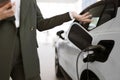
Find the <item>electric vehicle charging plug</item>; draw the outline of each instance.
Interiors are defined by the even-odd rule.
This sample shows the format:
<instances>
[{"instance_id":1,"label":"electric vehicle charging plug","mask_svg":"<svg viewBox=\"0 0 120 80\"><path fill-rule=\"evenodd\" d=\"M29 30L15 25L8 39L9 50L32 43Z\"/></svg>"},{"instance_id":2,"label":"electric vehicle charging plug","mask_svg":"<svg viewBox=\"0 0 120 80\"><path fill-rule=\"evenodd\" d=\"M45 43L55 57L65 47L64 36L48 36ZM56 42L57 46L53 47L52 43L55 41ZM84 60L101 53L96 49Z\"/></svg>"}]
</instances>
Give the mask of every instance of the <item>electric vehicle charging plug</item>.
<instances>
[{"instance_id":1,"label":"electric vehicle charging plug","mask_svg":"<svg viewBox=\"0 0 120 80\"><path fill-rule=\"evenodd\" d=\"M93 45L85 49L85 53L86 51L90 52L88 51L93 51L93 53L92 54L88 54L86 58L83 59L84 62L90 62L99 61L101 57L99 57L103 54L101 53L104 53L105 49L105 47L101 45Z\"/></svg>"},{"instance_id":2,"label":"electric vehicle charging plug","mask_svg":"<svg viewBox=\"0 0 120 80\"><path fill-rule=\"evenodd\" d=\"M95 60L99 60L98 56L99 57L99 55L101 55L101 53L104 53L105 50L105 47L101 45L93 45L88 47L82 50L81 50L81 52L78 54L78 56L77 56L77 60L76 60L76 73L77 73L77 79L80 80L80 78L79 78L79 73L78 73L78 61L81 54L81 53L83 53L83 52L89 52L89 51L93 51L93 53L92 54L88 54L86 58L83 59L84 62L94 62ZM98 59L97 59L98 58Z\"/></svg>"}]
</instances>

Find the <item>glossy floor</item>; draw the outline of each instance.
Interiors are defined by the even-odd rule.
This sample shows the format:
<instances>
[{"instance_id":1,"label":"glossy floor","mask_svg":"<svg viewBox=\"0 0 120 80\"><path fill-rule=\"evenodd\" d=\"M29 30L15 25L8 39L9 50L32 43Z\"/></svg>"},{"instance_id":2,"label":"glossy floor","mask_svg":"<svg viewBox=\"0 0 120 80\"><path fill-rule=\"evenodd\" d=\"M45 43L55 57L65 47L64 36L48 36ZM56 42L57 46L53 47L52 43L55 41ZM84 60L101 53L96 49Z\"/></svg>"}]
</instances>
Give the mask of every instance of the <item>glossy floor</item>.
<instances>
[{"instance_id":1,"label":"glossy floor","mask_svg":"<svg viewBox=\"0 0 120 80\"><path fill-rule=\"evenodd\" d=\"M39 44L38 52L39 54L40 61L40 65L41 69L40 67L41 71L41 76L42 80L65 80L63 79L57 79L55 75L55 62L54 64L55 59L54 46L49 44Z\"/></svg>"}]
</instances>

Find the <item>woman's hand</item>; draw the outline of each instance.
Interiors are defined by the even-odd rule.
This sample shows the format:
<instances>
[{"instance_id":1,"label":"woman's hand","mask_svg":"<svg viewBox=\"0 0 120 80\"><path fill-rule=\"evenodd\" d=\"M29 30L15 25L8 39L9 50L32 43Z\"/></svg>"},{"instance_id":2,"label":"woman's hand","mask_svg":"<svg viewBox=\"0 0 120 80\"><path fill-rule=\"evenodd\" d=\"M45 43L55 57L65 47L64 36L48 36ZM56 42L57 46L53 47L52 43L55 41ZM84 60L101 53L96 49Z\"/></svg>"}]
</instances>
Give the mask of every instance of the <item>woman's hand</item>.
<instances>
[{"instance_id":1,"label":"woman's hand","mask_svg":"<svg viewBox=\"0 0 120 80\"><path fill-rule=\"evenodd\" d=\"M86 23L90 23L91 22L91 18L92 16L89 12L83 13L85 14L80 15L75 12L71 12L72 15L74 19L80 22Z\"/></svg>"},{"instance_id":2,"label":"woman's hand","mask_svg":"<svg viewBox=\"0 0 120 80\"><path fill-rule=\"evenodd\" d=\"M0 7L0 20L3 20L10 17L14 16L15 12L15 3L12 3L10 2L6 4L2 7Z\"/></svg>"}]
</instances>

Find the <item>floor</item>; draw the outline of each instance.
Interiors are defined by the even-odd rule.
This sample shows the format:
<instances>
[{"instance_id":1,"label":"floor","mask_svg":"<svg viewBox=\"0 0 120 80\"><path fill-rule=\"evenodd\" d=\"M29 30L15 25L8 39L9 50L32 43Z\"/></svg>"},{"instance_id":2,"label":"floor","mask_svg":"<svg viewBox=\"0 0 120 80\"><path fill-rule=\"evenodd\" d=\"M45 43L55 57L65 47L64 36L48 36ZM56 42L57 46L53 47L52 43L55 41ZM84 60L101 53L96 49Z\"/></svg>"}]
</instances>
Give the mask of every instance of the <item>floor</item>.
<instances>
[{"instance_id":1,"label":"floor","mask_svg":"<svg viewBox=\"0 0 120 80\"><path fill-rule=\"evenodd\" d=\"M38 50L40 61L40 65L41 69L40 67L41 71L41 76L42 80L65 80L63 78L61 79L57 79L55 75L55 65L54 61L55 59L54 46L49 44L40 44Z\"/></svg>"}]
</instances>

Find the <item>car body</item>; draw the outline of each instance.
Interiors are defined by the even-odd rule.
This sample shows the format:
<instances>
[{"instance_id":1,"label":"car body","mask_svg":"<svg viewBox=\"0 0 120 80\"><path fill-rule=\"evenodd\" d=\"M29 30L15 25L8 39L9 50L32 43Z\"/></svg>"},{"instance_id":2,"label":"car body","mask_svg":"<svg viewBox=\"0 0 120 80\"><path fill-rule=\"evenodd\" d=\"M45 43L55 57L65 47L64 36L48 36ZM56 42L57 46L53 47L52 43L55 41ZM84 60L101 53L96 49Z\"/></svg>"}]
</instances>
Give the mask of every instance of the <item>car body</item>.
<instances>
[{"instance_id":1,"label":"car body","mask_svg":"<svg viewBox=\"0 0 120 80\"><path fill-rule=\"evenodd\" d=\"M117 1L119 2L112 0L104 0L95 3L88 7L79 14L82 14L86 12L90 12L92 15L92 20L94 20L90 23L81 23L75 20L68 31L63 33L63 31L57 33L61 38L60 38L56 41L55 48L56 57L55 58L56 75L59 77L61 77L61 70L65 72L72 80L120 80L120 65L119 61L120 55L120 15L120 5L119 0ZM72 35L71 31L71 27L75 25L73 24L75 24L83 28L83 31L85 31L85 34L89 35L90 38L86 38L89 42L88 46L87 44L88 48L90 44L92 46L95 45L101 45L106 49L101 54L99 50L96 54L94 51L92 51L80 52L87 46L82 45L82 43L87 43L83 41L79 46L79 43L74 42L76 39L78 42L81 41L80 38L79 38L82 33L76 28L77 29L73 32L78 32L73 38L73 42L69 37L70 33ZM92 56L96 55L92 59L91 54L95 54ZM79 55L78 63L76 63L78 56ZM64 37L61 36L64 34ZM76 67L77 65L78 69ZM63 34L61 35L62 32ZM89 58L87 57L90 56ZM90 59L92 60L87 60Z\"/></svg>"}]
</instances>

